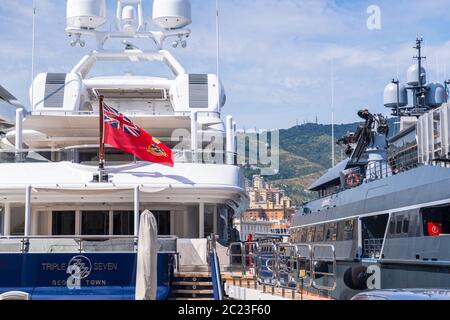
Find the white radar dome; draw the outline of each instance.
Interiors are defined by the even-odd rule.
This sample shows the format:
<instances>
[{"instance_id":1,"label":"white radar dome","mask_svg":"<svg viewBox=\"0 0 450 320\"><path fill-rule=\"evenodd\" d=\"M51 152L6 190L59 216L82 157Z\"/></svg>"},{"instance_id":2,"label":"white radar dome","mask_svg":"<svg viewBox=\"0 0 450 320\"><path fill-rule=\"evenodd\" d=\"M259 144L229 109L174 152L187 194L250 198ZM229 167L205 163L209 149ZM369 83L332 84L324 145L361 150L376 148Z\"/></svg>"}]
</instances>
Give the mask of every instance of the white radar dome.
<instances>
[{"instance_id":1,"label":"white radar dome","mask_svg":"<svg viewBox=\"0 0 450 320\"><path fill-rule=\"evenodd\" d=\"M396 108L398 103L398 107L403 107L407 106L408 102L408 98L407 91L405 87L406 86L400 85L397 89L397 84L394 83L390 83L385 87L384 92L384 106L388 108L392 108L392 109Z\"/></svg>"},{"instance_id":2,"label":"white radar dome","mask_svg":"<svg viewBox=\"0 0 450 320\"><path fill-rule=\"evenodd\" d=\"M106 23L106 7L105 0L67 0L67 9L66 13L67 19L67 27L72 28L95 29L101 26Z\"/></svg>"},{"instance_id":3,"label":"white radar dome","mask_svg":"<svg viewBox=\"0 0 450 320\"><path fill-rule=\"evenodd\" d=\"M156 25L162 28L167 29L177 29L182 28L192 23L191 16L191 4L189 0L154 0L153 5L153 16L152 18Z\"/></svg>"},{"instance_id":4,"label":"white radar dome","mask_svg":"<svg viewBox=\"0 0 450 320\"><path fill-rule=\"evenodd\" d=\"M432 108L438 107L445 103L446 98L445 95L445 89L443 85L438 83L431 83L427 85L428 91L426 95L425 102L426 105Z\"/></svg>"},{"instance_id":5,"label":"white radar dome","mask_svg":"<svg viewBox=\"0 0 450 320\"><path fill-rule=\"evenodd\" d=\"M407 84L413 86L417 86L419 83L418 64L414 64L409 67L407 71ZM425 68L421 67L421 81L422 85L426 84L426 72Z\"/></svg>"}]
</instances>

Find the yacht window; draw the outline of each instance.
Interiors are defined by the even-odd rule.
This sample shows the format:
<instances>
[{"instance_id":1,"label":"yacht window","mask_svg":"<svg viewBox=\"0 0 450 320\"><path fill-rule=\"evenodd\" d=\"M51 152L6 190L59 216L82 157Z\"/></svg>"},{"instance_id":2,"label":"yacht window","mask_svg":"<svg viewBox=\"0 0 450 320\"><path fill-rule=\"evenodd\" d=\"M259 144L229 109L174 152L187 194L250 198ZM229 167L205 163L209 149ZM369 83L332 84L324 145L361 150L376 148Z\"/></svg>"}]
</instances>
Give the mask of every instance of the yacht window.
<instances>
[{"instance_id":1,"label":"yacht window","mask_svg":"<svg viewBox=\"0 0 450 320\"><path fill-rule=\"evenodd\" d=\"M114 211L113 216L113 234L116 235L134 235L134 212L132 211Z\"/></svg>"},{"instance_id":2,"label":"yacht window","mask_svg":"<svg viewBox=\"0 0 450 320\"><path fill-rule=\"evenodd\" d=\"M75 211L52 211L52 235L59 236L71 235L75 235Z\"/></svg>"},{"instance_id":3,"label":"yacht window","mask_svg":"<svg viewBox=\"0 0 450 320\"><path fill-rule=\"evenodd\" d=\"M82 211L82 218L81 225L82 223L81 231L82 235L109 235L109 211Z\"/></svg>"},{"instance_id":4,"label":"yacht window","mask_svg":"<svg viewBox=\"0 0 450 320\"><path fill-rule=\"evenodd\" d=\"M3 236L4 234L4 206L3 208L0 204L0 236Z\"/></svg>"},{"instance_id":5,"label":"yacht window","mask_svg":"<svg viewBox=\"0 0 450 320\"><path fill-rule=\"evenodd\" d=\"M205 205L205 236L208 236L213 234L214 232L214 206L210 205Z\"/></svg>"},{"instance_id":6,"label":"yacht window","mask_svg":"<svg viewBox=\"0 0 450 320\"><path fill-rule=\"evenodd\" d=\"M157 221L158 227L158 235L170 235L170 211L152 211Z\"/></svg>"},{"instance_id":7,"label":"yacht window","mask_svg":"<svg viewBox=\"0 0 450 320\"><path fill-rule=\"evenodd\" d=\"M315 242L322 242L324 239L324 225L319 225L316 227Z\"/></svg>"}]
</instances>

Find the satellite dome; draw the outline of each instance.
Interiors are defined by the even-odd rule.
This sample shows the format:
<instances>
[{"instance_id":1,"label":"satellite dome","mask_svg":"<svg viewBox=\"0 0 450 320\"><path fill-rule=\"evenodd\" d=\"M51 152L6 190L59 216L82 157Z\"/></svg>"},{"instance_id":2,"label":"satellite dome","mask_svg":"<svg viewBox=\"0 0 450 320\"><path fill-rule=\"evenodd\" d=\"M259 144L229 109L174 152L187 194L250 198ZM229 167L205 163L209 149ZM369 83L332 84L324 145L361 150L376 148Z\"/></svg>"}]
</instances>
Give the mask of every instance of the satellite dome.
<instances>
[{"instance_id":1,"label":"satellite dome","mask_svg":"<svg viewBox=\"0 0 450 320\"><path fill-rule=\"evenodd\" d=\"M182 28L192 23L191 16L191 5L189 0L154 0L153 5L153 20L155 24L162 28L167 29L177 29Z\"/></svg>"},{"instance_id":2,"label":"satellite dome","mask_svg":"<svg viewBox=\"0 0 450 320\"><path fill-rule=\"evenodd\" d=\"M414 64L409 67L407 73L407 84L411 86L415 86L419 85L418 65ZM421 67L421 83L422 85L426 84L426 72L425 68Z\"/></svg>"},{"instance_id":3,"label":"satellite dome","mask_svg":"<svg viewBox=\"0 0 450 320\"><path fill-rule=\"evenodd\" d=\"M431 108L435 108L441 106L446 100L445 93L445 89L443 85L438 83L431 83L427 85L427 89L428 89L425 100L425 104Z\"/></svg>"},{"instance_id":4,"label":"satellite dome","mask_svg":"<svg viewBox=\"0 0 450 320\"><path fill-rule=\"evenodd\" d=\"M95 29L106 23L106 7L105 0L67 0L67 9L66 13L67 19L67 27L73 28Z\"/></svg>"},{"instance_id":5,"label":"satellite dome","mask_svg":"<svg viewBox=\"0 0 450 320\"><path fill-rule=\"evenodd\" d=\"M406 89L404 85L399 85L399 88L397 88L397 84L391 82L385 87L384 92L384 106L392 109L396 108L398 103L398 107L403 107L407 106L408 102L407 90Z\"/></svg>"}]
</instances>

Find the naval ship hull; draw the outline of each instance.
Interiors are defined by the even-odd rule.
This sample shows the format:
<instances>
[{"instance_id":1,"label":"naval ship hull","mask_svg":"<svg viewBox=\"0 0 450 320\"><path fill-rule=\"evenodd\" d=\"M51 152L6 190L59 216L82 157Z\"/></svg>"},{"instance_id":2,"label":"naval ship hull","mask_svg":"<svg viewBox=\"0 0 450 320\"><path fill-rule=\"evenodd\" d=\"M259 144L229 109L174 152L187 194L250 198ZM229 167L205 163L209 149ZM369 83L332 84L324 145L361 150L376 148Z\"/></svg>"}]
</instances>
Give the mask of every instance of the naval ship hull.
<instances>
[{"instance_id":1,"label":"naval ship hull","mask_svg":"<svg viewBox=\"0 0 450 320\"><path fill-rule=\"evenodd\" d=\"M291 233L291 242L316 244L317 243L331 244L335 246L337 264L336 268L337 288L330 296L337 299L349 299L357 293L372 289L433 288L450 288L450 170L444 167L423 165L405 172L368 183L306 204L303 213L295 216ZM440 227L440 232L436 235L429 234L428 223L434 223ZM325 285L327 280L323 279Z\"/></svg>"}]
</instances>

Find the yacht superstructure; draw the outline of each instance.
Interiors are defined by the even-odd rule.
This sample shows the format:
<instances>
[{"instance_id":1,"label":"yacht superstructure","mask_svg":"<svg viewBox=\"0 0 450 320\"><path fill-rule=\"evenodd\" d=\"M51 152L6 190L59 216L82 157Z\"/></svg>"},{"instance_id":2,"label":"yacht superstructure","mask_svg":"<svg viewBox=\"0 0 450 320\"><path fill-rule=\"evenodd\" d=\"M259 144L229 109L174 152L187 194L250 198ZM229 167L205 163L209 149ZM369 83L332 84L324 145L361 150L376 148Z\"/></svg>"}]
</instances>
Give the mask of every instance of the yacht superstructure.
<instances>
[{"instance_id":1,"label":"yacht superstructure","mask_svg":"<svg viewBox=\"0 0 450 320\"><path fill-rule=\"evenodd\" d=\"M216 236L223 245L231 241L232 218L247 208L247 200L242 173L239 167L235 165L235 134L232 116L222 120L222 109L225 103L225 93L216 74L189 74L168 50L163 49L165 38L176 37L174 43L184 48L191 31L185 28L191 21L190 2L185 0L153 1L153 20L161 29L157 31L147 31L141 0L118 0L116 31L100 31L100 27L106 22L105 1L97 0L67 1L67 33L71 37L73 46L85 45L83 37L92 36L97 40L97 49L82 58L74 68L65 73L41 73L35 77L30 90L30 111L6 99L7 94L2 93L0 172L1 251L17 252L21 255L32 253L110 251L135 250L134 241L139 228L139 213L148 208L158 220L158 235L174 238L177 246L193 252L180 255L180 265L189 268L203 268L206 264L206 236ZM142 161L113 148L106 148L106 180L98 179L99 117L99 96L103 96L105 102L172 149L175 156L175 166L171 168ZM138 64L161 63L171 71L172 77L122 75L90 76L90 72L96 64L103 61L112 62L128 61ZM124 48L120 50L105 50L104 45L110 39L124 39ZM61 269L54 282L39 284L44 287L64 287L65 270ZM148 39L155 49L142 51L132 44L133 39ZM0 283L0 288L10 286ZM113 244L119 238L120 245Z\"/></svg>"}]
</instances>

